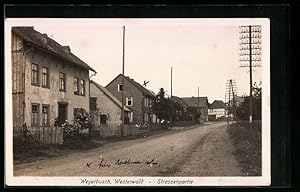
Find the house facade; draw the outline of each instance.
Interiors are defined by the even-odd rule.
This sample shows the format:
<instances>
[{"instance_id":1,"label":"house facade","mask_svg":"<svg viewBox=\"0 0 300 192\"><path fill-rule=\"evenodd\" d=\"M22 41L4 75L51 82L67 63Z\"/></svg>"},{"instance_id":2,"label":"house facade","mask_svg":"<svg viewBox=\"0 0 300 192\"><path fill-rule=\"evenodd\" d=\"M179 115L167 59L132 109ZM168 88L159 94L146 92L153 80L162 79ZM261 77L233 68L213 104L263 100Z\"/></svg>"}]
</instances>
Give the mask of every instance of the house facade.
<instances>
[{"instance_id":1,"label":"house facade","mask_svg":"<svg viewBox=\"0 0 300 192\"><path fill-rule=\"evenodd\" d=\"M220 100L216 100L211 104L209 105L208 114L210 118L210 119L215 120L219 119L226 116L227 114L227 108L226 104L222 101Z\"/></svg>"},{"instance_id":2,"label":"house facade","mask_svg":"<svg viewBox=\"0 0 300 192\"><path fill-rule=\"evenodd\" d=\"M41 34L32 27L12 27L11 49L12 59L12 86L13 108L13 117L14 135L18 135L22 133L22 126L26 125L29 130L35 128L43 127L43 129L54 126L54 122L59 125L66 121L71 121L74 117L74 111L80 108L89 111L89 71L95 71L72 53L69 46L62 46L54 40L50 38L45 34Z\"/></svg>"},{"instance_id":3,"label":"house facade","mask_svg":"<svg viewBox=\"0 0 300 192\"><path fill-rule=\"evenodd\" d=\"M188 110L188 105L185 101L184 102L182 98L176 96L172 96L172 100L175 104L176 111L176 115L175 119L173 119L174 121L178 120L176 121L185 120L190 120L190 116L191 116L190 112Z\"/></svg>"},{"instance_id":4,"label":"house facade","mask_svg":"<svg viewBox=\"0 0 300 192\"><path fill-rule=\"evenodd\" d=\"M151 107L154 102L155 98L155 94L138 83L132 79L126 76L119 74L116 78L111 81L105 88L114 95L118 100L122 102L122 91L124 91L124 105L130 109L129 116L129 122L135 124L150 124L156 122L156 115L152 111ZM122 83L122 78L124 78L124 86Z\"/></svg>"},{"instance_id":5,"label":"house facade","mask_svg":"<svg viewBox=\"0 0 300 192\"><path fill-rule=\"evenodd\" d=\"M120 130L122 122L122 103L114 96L104 87L94 81L91 81L90 88L91 93L90 97L91 101L90 107L90 111L93 115L94 119L94 125L93 129L96 131L98 130L100 136L102 130L110 129L106 132L110 132L108 133L101 134L106 136L109 134L109 136L118 135L120 135ZM130 111L129 107L124 106L124 119L126 124L130 123L129 122L128 114Z\"/></svg>"},{"instance_id":6,"label":"house facade","mask_svg":"<svg viewBox=\"0 0 300 192\"><path fill-rule=\"evenodd\" d=\"M208 105L209 105L207 97L182 97L181 99L188 105L188 109L191 111L195 110L196 111L201 113L200 121L204 122L208 121Z\"/></svg>"}]
</instances>

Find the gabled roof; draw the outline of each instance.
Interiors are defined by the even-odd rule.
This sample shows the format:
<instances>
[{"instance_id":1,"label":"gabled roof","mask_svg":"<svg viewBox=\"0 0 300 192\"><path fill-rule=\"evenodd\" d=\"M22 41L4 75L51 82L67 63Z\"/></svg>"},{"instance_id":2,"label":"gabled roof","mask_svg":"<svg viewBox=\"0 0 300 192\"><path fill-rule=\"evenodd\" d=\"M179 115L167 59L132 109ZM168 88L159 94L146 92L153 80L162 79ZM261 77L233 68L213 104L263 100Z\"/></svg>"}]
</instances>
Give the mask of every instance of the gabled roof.
<instances>
[{"instance_id":1,"label":"gabled roof","mask_svg":"<svg viewBox=\"0 0 300 192\"><path fill-rule=\"evenodd\" d=\"M13 32L18 35L26 42L35 47L52 54L60 58L70 62L80 67L96 72L94 69L89 66L75 55L71 53L69 46L63 46L58 43L54 40L47 36L47 34L42 34L34 29L34 27L27 27L29 26L23 27L12 27L12 32Z\"/></svg>"},{"instance_id":2,"label":"gabled roof","mask_svg":"<svg viewBox=\"0 0 300 192\"><path fill-rule=\"evenodd\" d=\"M181 98L176 96L172 96L172 100L177 103L184 107L188 107L188 104Z\"/></svg>"},{"instance_id":3,"label":"gabled roof","mask_svg":"<svg viewBox=\"0 0 300 192\"><path fill-rule=\"evenodd\" d=\"M219 109L223 108L226 109L227 107L225 103L221 100L215 100L211 105L210 103L209 108L212 109Z\"/></svg>"},{"instance_id":4,"label":"gabled roof","mask_svg":"<svg viewBox=\"0 0 300 192\"><path fill-rule=\"evenodd\" d=\"M124 76L124 79L128 80L128 81L140 90L143 94L153 97L155 97L155 93L152 91L147 89L135 81L129 77L128 76ZM108 85L109 85L116 79L120 76L122 77L124 75L120 74L110 82L106 87L108 87Z\"/></svg>"},{"instance_id":5,"label":"gabled roof","mask_svg":"<svg viewBox=\"0 0 300 192\"><path fill-rule=\"evenodd\" d=\"M180 98L190 107L198 107L198 98L199 98L199 107L204 107L206 103L208 106L208 101L207 97L185 97Z\"/></svg>"},{"instance_id":6,"label":"gabled roof","mask_svg":"<svg viewBox=\"0 0 300 192\"><path fill-rule=\"evenodd\" d=\"M107 96L108 96L109 100L110 99L121 108L122 108L122 103L114 96L104 87L94 81L91 81L92 85L93 84ZM124 110L126 111L130 111L130 109L124 105Z\"/></svg>"}]
</instances>

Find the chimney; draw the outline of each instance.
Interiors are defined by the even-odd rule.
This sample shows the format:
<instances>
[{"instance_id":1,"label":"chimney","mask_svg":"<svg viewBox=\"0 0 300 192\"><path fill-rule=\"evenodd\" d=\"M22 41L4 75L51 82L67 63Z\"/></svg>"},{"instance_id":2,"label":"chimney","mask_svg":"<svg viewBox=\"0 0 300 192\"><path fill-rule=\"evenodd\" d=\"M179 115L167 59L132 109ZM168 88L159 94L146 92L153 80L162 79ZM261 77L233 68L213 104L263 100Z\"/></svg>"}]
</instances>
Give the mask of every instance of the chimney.
<instances>
[{"instance_id":1,"label":"chimney","mask_svg":"<svg viewBox=\"0 0 300 192\"><path fill-rule=\"evenodd\" d=\"M71 51L69 46L62 46L63 50L67 53L70 53Z\"/></svg>"}]
</instances>

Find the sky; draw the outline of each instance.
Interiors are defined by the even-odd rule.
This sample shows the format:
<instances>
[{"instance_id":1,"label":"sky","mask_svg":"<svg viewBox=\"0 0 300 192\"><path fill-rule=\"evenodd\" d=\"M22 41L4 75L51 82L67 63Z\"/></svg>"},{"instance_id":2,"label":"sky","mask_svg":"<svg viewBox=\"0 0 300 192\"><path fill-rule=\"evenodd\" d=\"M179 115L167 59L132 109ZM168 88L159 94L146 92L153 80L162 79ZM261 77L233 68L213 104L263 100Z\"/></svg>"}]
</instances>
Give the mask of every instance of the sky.
<instances>
[{"instance_id":1,"label":"sky","mask_svg":"<svg viewBox=\"0 0 300 192\"><path fill-rule=\"evenodd\" d=\"M230 79L235 80L237 88L237 95L249 94L249 69L240 67L239 58L239 30L238 26L242 24L253 24L261 22L256 20L226 19L63 19L59 18L55 19L24 18L22 19L5 19L5 33L9 33L12 26L34 26L34 29L49 36L62 45L69 45L72 53L77 56L97 71L97 75L91 78L95 81L105 86L122 72L123 42L123 26L126 26L125 35L125 74L142 85L144 81L149 81L146 87L156 93L163 87L170 96L171 79L170 74L172 66L173 70L173 95L184 97L198 96L198 85L199 87L199 96L203 97L206 96L211 104L215 100L225 100L226 82ZM262 81L262 69L264 65L264 56L263 58L262 67L254 69L253 76L253 82L258 82ZM264 38L262 42L264 45Z\"/></svg>"}]
</instances>

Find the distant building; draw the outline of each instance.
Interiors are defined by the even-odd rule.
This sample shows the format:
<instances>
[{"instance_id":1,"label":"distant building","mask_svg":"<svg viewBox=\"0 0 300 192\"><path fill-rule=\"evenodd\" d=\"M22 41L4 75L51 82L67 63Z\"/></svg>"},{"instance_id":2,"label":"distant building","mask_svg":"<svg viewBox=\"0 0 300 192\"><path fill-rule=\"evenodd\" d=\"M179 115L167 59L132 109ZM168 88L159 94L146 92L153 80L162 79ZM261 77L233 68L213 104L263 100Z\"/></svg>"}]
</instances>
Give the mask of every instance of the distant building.
<instances>
[{"instance_id":1,"label":"distant building","mask_svg":"<svg viewBox=\"0 0 300 192\"><path fill-rule=\"evenodd\" d=\"M102 114L100 115L108 121L104 121L106 120L101 121L101 117L99 120L99 124L116 124L120 125L122 121L122 103L114 96L104 87L94 81L91 81L91 100L94 100L94 102L91 102L91 106L90 110L93 111L98 110L96 111ZM130 112L130 109L124 105L125 117L128 117L128 112Z\"/></svg>"},{"instance_id":2,"label":"distant building","mask_svg":"<svg viewBox=\"0 0 300 192\"><path fill-rule=\"evenodd\" d=\"M208 101L207 97L183 97L181 98L188 106L188 108L197 110L197 111L201 113L201 121L205 122L208 121Z\"/></svg>"},{"instance_id":3,"label":"distant building","mask_svg":"<svg viewBox=\"0 0 300 192\"><path fill-rule=\"evenodd\" d=\"M81 107L87 111L89 110L89 92L87 91L89 87L89 70L94 71L91 67L74 55L71 51L69 46L63 46L47 36L47 34L43 34L37 31L32 27L12 27L12 41L11 45L12 61L12 86L13 108L13 118L14 134L18 135L22 133L22 126L26 123L28 130L33 129L38 130L43 127L43 130L54 125L54 119L58 119L56 123L61 124L67 120L70 121L74 118L74 112Z\"/></svg>"},{"instance_id":4,"label":"distant building","mask_svg":"<svg viewBox=\"0 0 300 192\"><path fill-rule=\"evenodd\" d=\"M119 74L116 78L111 81L105 88L114 95L118 100L122 102L122 91L124 91L124 105L130 109L129 116L131 122L138 124L150 124L156 122L156 116L153 112L151 107L155 100L155 94L151 91L147 89L132 79L126 76ZM124 86L122 83L122 77L124 77Z\"/></svg>"},{"instance_id":5,"label":"distant building","mask_svg":"<svg viewBox=\"0 0 300 192\"><path fill-rule=\"evenodd\" d=\"M215 100L212 104L209 105L208 113L209 117L210 120L214 120L214 119L216 120L220 118L225 117L227 114L227 107L225 103L223 101L219 100Z\"/></svg>"},{"instance_id":6,"label":"distant building","mask_svg":"<svg viewBox=\"0 0 300 192\"><path fill-rule=\"evenodd\" d=\"M179 109L176 110L176 115L177 113L176 118L178 118L173 120L190 120L190 114L188 110L187 111L188 107L188 104L181 98L176 96L172 96L172 98L173 102L179 106Z\"/></svg>"},{"instance_id":7,"label":"distant building","mask_svg":"<svg viewBox=\"0 0 300 192\"><path fill-rule=\"evenodd\" d=\"M91 93L90 110L93 115L94 118L95 128L106 128L106 127L110 129L116 133L120 133L120 129L122 122L122 103L114 96L104 87L97 83L93 81L91 81L90 90L91 88ZM130 123L129 122L128 114L130 111L129 107L124 106L124 119L126 124Z\"/></svg>"}]
</instances>

